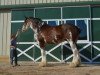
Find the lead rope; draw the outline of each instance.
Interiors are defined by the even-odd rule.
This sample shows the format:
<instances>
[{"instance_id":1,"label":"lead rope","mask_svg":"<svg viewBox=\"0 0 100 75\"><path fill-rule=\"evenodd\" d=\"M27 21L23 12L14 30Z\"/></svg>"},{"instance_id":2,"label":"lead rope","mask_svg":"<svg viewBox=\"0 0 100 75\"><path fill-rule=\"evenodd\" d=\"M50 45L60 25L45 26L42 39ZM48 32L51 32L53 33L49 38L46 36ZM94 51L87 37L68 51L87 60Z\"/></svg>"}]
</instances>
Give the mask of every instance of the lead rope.
<instances>
[{"instance_id":1,"label":"lead rope","mask_svg":"<svg viewBox=\"0 0 100 75\"><path fill-rule=\"evenodd\" d=\"M17 44L19 45L19 42L21 31L19 28L17 32L18 33L17 36L17 41L18 43ZM18 46L17 47L18 49ZM18 58L18 55L17 56Z\"/></svg>"},{"instance_id":2,"label":"lead rope","mask_svg":"<svg viewBox=\"0 0 100 75\"><path fill-rule=\"evenodd\" d=\"M17 33L17 41L19 45L19 40L20 34L20 30L18 28Z\"/></svg>"}]
</instances>

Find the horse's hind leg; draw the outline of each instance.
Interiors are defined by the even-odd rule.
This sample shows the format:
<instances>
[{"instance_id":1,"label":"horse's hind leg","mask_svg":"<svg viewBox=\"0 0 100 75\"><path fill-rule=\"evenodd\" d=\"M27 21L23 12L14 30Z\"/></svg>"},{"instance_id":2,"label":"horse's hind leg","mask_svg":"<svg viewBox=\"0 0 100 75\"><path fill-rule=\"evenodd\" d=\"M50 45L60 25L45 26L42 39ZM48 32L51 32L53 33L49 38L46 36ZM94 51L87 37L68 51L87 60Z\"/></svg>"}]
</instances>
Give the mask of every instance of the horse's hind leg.
<instances>
[{"instance_id":1,"label":"horse's hind leg","mask_svg":"<svg viewBox=\"0 0 100 75\"><path fill-rule=\"evenodd\" d=\"M71 40L68 41L73 52L73 59L71 63L70 62L70 67L78 67L79 66L81 62L78 50L77 49L75 42L74 42Z\"/></svg>"}]
</instances>

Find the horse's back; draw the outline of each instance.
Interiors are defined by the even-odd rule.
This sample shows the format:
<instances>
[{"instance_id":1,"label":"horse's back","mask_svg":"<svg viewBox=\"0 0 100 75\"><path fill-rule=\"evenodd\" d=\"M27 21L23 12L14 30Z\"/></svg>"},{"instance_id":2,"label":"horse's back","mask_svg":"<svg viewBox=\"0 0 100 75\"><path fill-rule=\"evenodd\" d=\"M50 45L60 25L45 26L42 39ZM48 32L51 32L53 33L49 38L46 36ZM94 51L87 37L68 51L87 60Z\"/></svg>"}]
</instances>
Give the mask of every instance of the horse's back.
<instances>
[{"instance_id":1,"label":"horse's back","mask_svg":"<svg viewBox=\"0 0 100 75\"><path fill-rule=\"evenodd\" d=\"M72 24L68 24L70 23L66 24L63 24L61 25L63 30L69 30L75 32L80 33L81 31L79 27Z\"/></svg>"},{"instance_id":2,"label":"horse's back","mask_svg":"<svg viewBox=\"0 0 100 75\"><path fill-rule=\"evenodd\" d=\"M79 35L80 31L80 28L72 24L63 24L56 26L44 25L42 26L40 31L42 32L49 33L49 32L52 33L68 33L68 31L72 32L72 34L74 34Z\"/></svg>"}]
</instances>

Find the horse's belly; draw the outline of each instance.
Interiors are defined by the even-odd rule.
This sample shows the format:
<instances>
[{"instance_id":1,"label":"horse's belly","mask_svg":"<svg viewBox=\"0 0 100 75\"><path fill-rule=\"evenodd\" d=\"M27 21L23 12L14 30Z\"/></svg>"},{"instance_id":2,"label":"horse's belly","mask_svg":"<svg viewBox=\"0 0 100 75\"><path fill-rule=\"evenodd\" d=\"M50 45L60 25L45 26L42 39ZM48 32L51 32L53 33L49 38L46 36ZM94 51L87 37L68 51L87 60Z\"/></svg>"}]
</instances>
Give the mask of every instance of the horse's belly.
<instances>
[{"instance_id":1,"label":"horse's belly","mask_svg":"<svg viewBox=\"0 0 100 75\"><path fill-rule=\"evenodd\" d=\"M63 38L61 35L55 35L57 36L53 36L49 37L51 36L46 37L47 44L48 43L59 43L65 40Z\"/></svg>"}]
</instances>

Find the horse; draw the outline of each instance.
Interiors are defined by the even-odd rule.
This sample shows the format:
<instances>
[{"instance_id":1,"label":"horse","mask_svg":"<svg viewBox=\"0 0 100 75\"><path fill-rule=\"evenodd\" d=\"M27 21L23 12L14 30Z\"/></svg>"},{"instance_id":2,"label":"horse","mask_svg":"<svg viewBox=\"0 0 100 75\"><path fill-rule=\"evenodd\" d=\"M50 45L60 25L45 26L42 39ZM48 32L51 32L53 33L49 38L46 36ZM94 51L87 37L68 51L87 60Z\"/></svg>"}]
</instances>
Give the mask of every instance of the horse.
<instances>
[{"instance_id":1,"label":"horse","mask_svg":"<svg viewBox=\"0 0 100 75\"><path fill-rule=\"evenodd\" d=\"M80 32L80 31L79 27L76 26L68 23L55 26L51 26L46 23L39 18L30 17L26 17L23 24L22 28L22 32L26 31L27 30L30 28L32 29L34 33L35 39L39 45L41 49L41 57L42 55L41 63L38 65L43 67L47 66L46 53L45 49L44 51L46 44L58 44L62 42L67 41L69 44L71 48L73 53L73 57L72 62L68 65L71 67L76 67L80 66L81 62L80 56L79 55L79 51L78 51L76 42L77 42Z\"/></svg>"}]
</instances>

